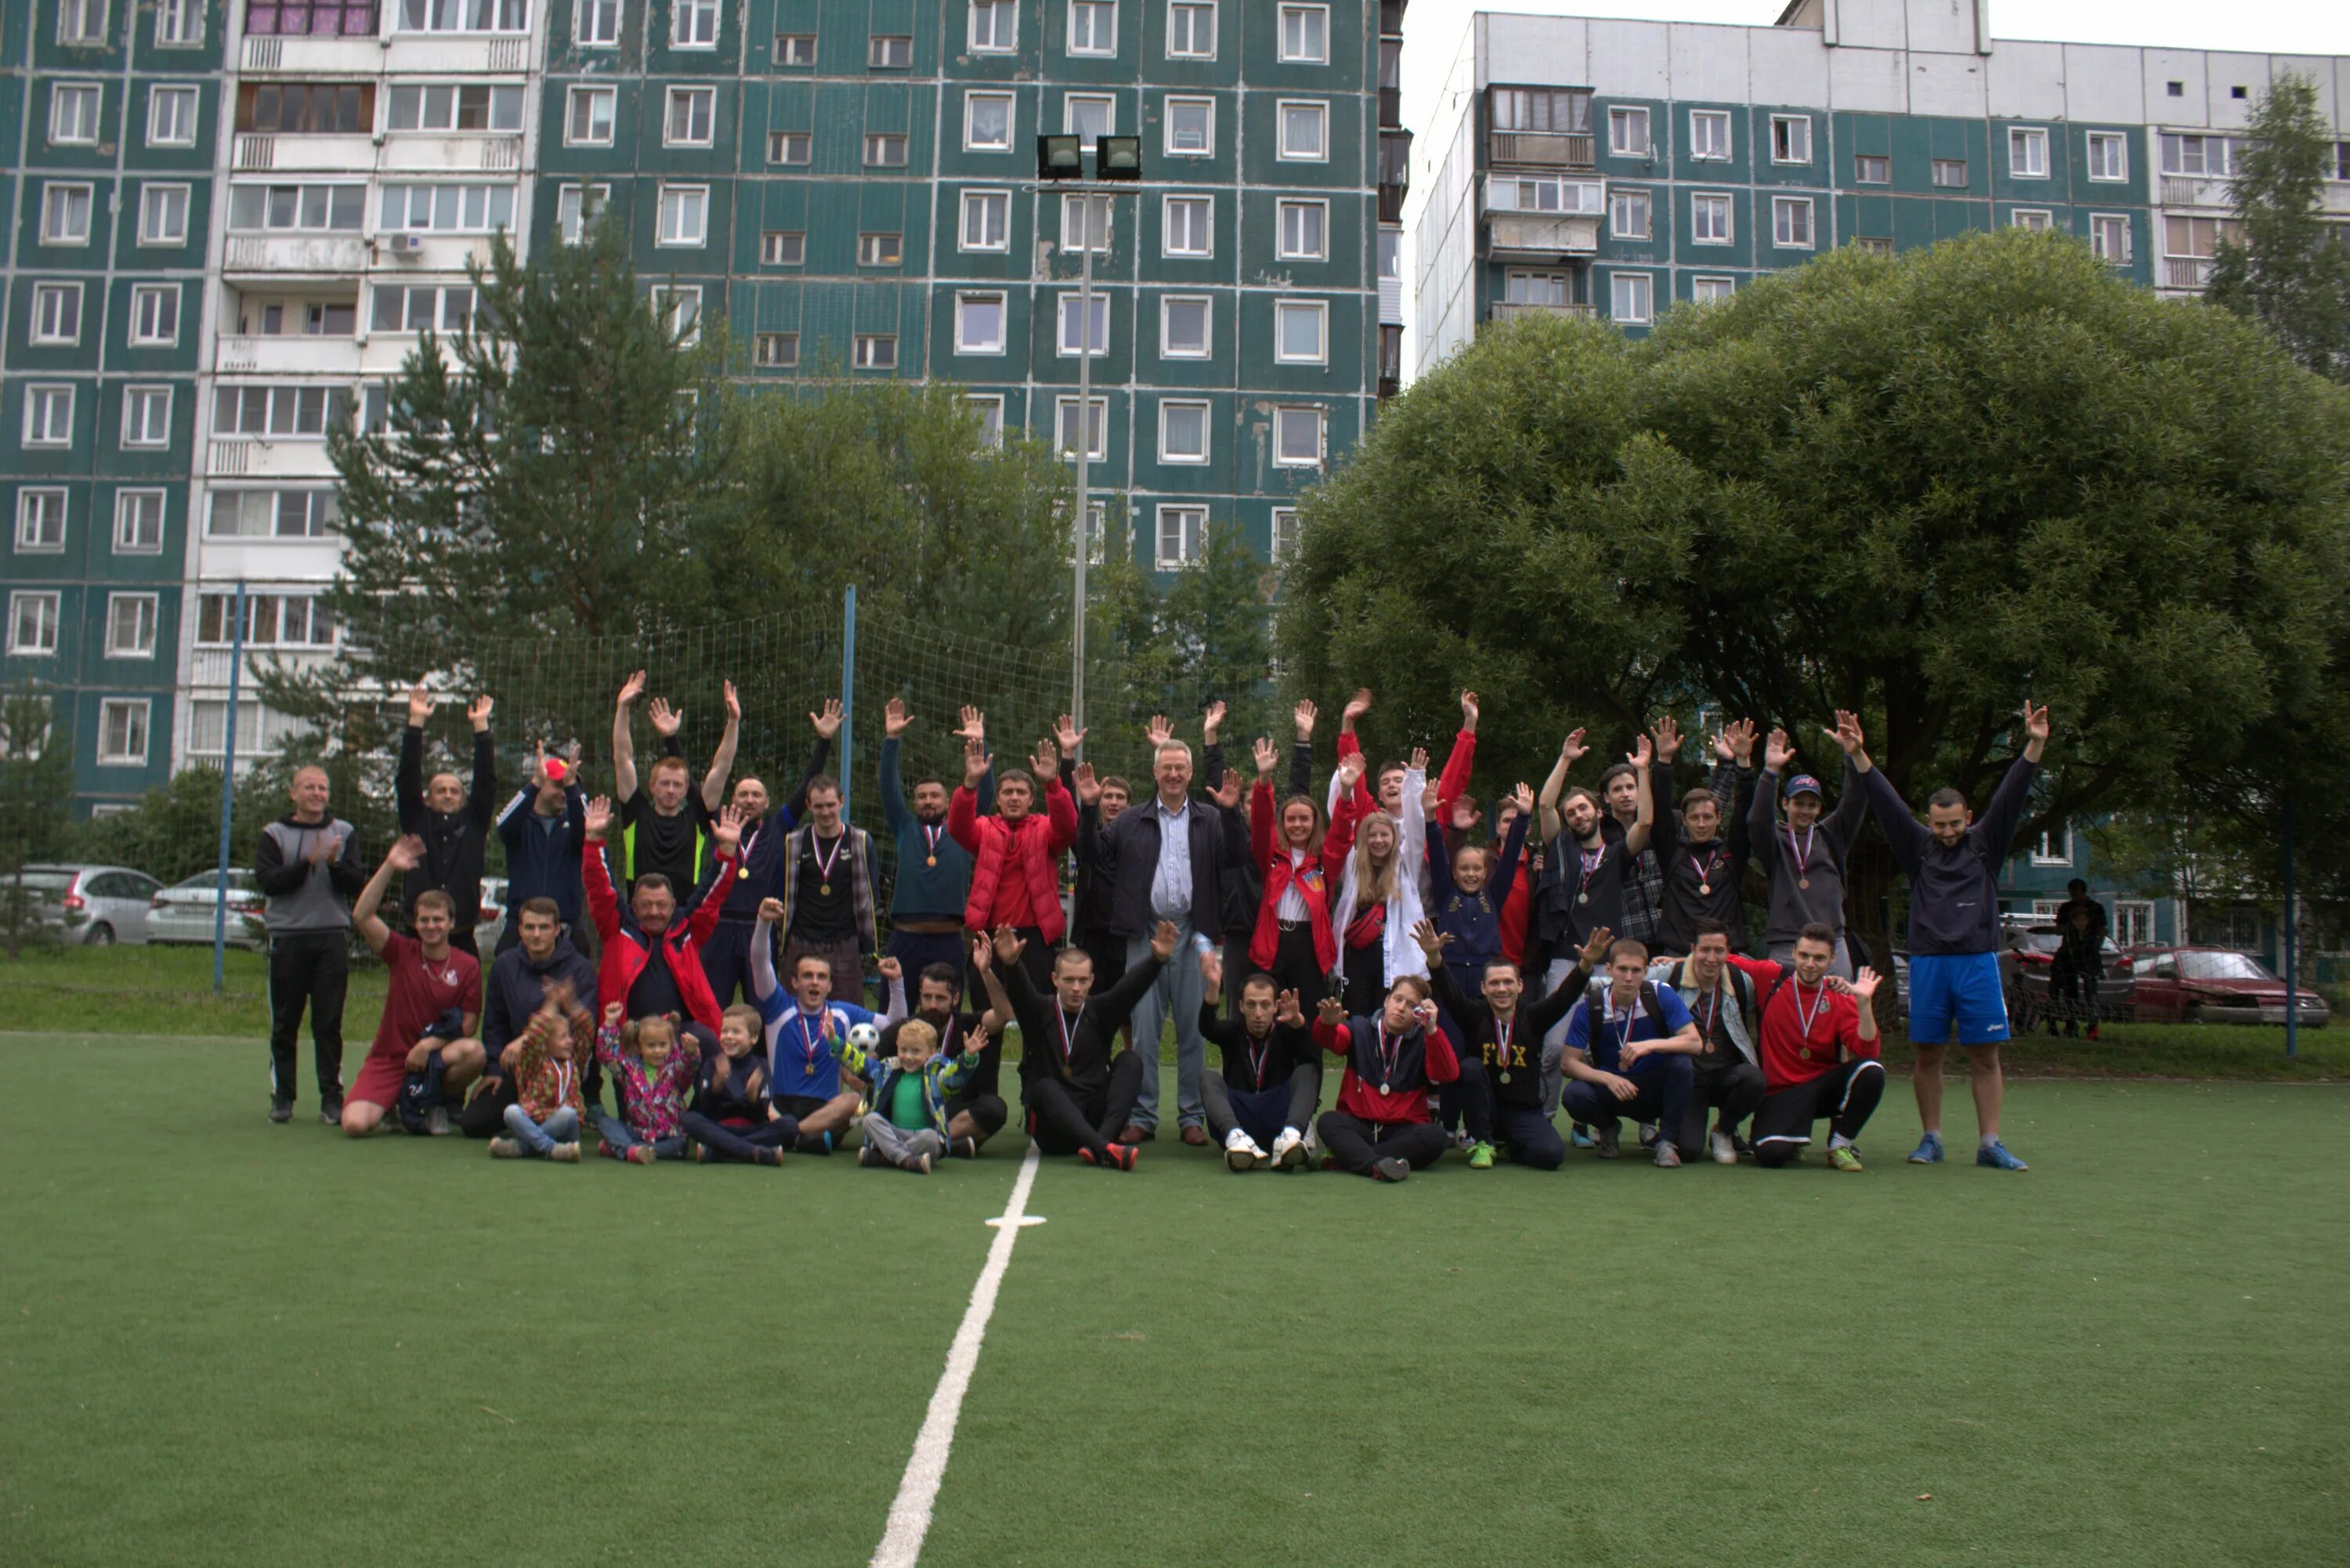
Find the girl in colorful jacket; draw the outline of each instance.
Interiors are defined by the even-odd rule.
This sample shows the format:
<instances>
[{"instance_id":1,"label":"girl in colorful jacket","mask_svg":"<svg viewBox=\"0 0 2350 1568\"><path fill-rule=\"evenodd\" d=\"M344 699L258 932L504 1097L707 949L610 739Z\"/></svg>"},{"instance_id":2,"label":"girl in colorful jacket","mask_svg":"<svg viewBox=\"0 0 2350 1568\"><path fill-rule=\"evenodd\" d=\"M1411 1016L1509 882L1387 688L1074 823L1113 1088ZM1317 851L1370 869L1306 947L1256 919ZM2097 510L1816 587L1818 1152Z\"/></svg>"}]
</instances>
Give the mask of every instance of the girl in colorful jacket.
<instances>
[{"instance_id":1,"label":"girl in colorful jacket","mask_svg":"<svg viewBox=\"0 0 2350 1568\"><path fill-rule=\"evenodd\" d=\"M617 1085L626 1120L598 1113L596 1117L604 1156L649 1166L657 1159L683 1159L685 1142L680 1118L697 1081L700 1046L681 1030L674 1015L660 1015L622 1023L623 1003L607 1003L596 1046L596 1057Z\"/></svg>"},{"instance_id":2,"label":"girl in colorful jacket","mask_svg":"<svg viewBox=\"0 0 2350 1568\"><path fill-rule=\"evenodd\" d=\"M517 1103L506 1108L504 1121L510 1136L492 1139L488 1148L494 1158L541 1158L576 1163L583 1107L580 1085L581 1065L574 1057L574 1041L591 1040L595 1021L579 1003L569 982L551 978L524 1034L515 1074Z\"/></svg>"}]
</instances>

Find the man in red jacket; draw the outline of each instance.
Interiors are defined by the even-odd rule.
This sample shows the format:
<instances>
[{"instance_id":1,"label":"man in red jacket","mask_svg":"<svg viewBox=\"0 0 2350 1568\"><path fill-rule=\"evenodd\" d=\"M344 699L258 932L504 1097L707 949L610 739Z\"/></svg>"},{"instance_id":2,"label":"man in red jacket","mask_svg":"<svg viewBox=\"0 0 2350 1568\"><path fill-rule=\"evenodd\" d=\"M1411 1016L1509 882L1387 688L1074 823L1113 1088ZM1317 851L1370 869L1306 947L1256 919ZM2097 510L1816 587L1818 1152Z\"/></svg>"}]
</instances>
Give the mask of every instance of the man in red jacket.
<instances>
[{"instance_id":1,"label":"man in red jacket","mask_svg":"<svg viewBox=\"0 0 2350 1568\"><path fill-rule=\"evenodd\" d=\"M1810 1140L1813 1122L1830 1119L1829 1164L1839 1171L1857 1173L1863 1168L1855 1141L1880 1100L1886 1084L1872 1001L1880 981L1866 967L1852 982L1830 973L1838 935L1831 926L1814 922L1801 929L1791 965L1730 953L1726 961L1752 977L1759 998L1761 1056L1768 1090L1752 1125L1756 1163L1773 1168L1794 1160Z\"/></svg>"},{"instance_id":2,"label":"man in red jacket","mask_svg":"<svg viewBox=\"0 0 2350 1568\"><path fill-rule=\"evenodd\" d=\"M722 1011L702 966L698 950L717 924L733 873L743 814L731 804L719 812L709 833L713 867L681 902L663 874L652 873L638 877L628 911L620 909L607 863L604 841L616 815L609 798L598 797L585 805L587 853L583 857L583 882L600 950L597 993L607 1002L621 1001L629 1020L660 1015L679 1015L707 1053L716 1050Z\"/></svg>"},{"instance_id":3,"label":"man in red jacket","mask_svg":"<svg viewBox=\"0 0 2350 1568\"><path fill-rule=\"evenodd\" d=\"M996 815L983 817L977 811L977 787L993 764L977 743L966 748L966 782L950 800L948 832L975 859L963 919L975 933L1011 928L1024 944L1020 961L1038 994L1050 989L1053 956L1066 933L1059 890L1060 861L1076 842L1079 819L1075 803L1058 778L1058 747L1047 738L1031 760L1035 772L1005 771L995 784ZM1045 812L1040 816L1035 810L1038 781L1043 781Z\"/></svg>"}]
</instances>

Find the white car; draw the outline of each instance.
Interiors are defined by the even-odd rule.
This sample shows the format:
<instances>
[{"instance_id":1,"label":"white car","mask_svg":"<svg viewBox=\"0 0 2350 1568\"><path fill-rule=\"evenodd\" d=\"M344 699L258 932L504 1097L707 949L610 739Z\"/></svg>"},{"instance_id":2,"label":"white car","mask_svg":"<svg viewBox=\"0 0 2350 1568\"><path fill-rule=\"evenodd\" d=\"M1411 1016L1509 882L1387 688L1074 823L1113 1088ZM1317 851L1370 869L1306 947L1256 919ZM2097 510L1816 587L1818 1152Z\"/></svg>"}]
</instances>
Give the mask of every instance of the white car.
<instances>
[{"instance_id":1,"label":"white car","mask_svg":"<svg viewBox=\"0 0 2350 1568\"><path fill-rule=\"evenodd\" d=\"M66 942L99 946L121 942L136 944L147 941L150 899L161 884L145 873L121 867L89 865L36 865L25 867L21 877L40 921L57 929Z\"/></svg>"},{"instance_id":2,"label":"white car","mask_svg":"<svg viewBox=\"0 0 2350 1568\"><path fill-rule=\"evenodd\" d=\"M211 946L214 937L215 912L220 905L217 871L206 870L154 893L148 913L147 940L152 943ZM225 940L229 945L257 950L266 944L262 915L265 900L251 868L233 867L227 871Z\"/></svg>"}]
</instances>

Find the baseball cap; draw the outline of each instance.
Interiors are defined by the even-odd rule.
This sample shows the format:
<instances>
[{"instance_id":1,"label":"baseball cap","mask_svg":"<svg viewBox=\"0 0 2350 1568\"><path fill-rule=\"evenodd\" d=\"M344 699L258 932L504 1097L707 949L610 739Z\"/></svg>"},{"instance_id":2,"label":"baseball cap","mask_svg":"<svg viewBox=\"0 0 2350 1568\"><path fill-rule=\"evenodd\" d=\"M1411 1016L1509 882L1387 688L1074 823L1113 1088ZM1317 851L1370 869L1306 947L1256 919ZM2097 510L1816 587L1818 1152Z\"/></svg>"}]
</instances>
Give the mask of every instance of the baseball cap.
<instances>
[{"instance_id":1,"label":"baseball cap","mask_svg":"<svg viewBox=\"0 0 2350 1568\"><path fill-rule=\"evenodd\" d=\"M1791 779L1785 786L1784 796L1790 799L1799 794L1809 794L1814 796L1823 796L1822 787L1816 777L1807 774L1799 774Z\"/></svg>"},{"instance_id":2,"label":"baseball cap","mask_svg":"<svg viewBox=\"0 0 2350 1568\"><path fill-rule=\"evenodd\" d=\"M545 760L545 773L547 779L551 782L558 784L565 782L568 775L569 770L567 764L560 758L549 757Z\"/></svg>"}]
</instances>

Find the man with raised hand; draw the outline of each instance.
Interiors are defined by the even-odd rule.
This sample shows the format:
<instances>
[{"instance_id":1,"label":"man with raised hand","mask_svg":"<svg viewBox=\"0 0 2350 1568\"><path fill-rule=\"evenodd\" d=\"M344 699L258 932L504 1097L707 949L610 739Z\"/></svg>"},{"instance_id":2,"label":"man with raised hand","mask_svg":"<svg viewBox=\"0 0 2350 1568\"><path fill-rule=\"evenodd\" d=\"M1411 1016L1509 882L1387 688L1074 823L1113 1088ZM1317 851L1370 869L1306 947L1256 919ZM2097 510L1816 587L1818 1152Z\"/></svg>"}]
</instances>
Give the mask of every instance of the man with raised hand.
<instances>
[{"instance_id":1,"label":"man with raised hand","mask_svg":"<svg viewBox=\"0 0 2350 1568\"><path fill-rule=\"evenodd\" d=\"M331 784L324 769L314 764L297 768L289 790L291 811L263 828L256 853L255 883L265 897L265 920L269 940L272 1081L270 1121L283 1124L292 1117L297 1037L306 1007L309 1012L322 1122L338 1126L342 1119L342 1016L348 975L349 901L367 882L359 862L356 829L328 811Z\"/></svg>"},{"instance_id":2,"label":"man with raised hand","mask_svg":"<svg viewBox=\"0 0 2350 1568\"><path fill-rule=\"evenodd\" d=\"M789 803L775 803L762 779L750 775L734 783L730 802L743 817L733 884L725 893L720 920L702 951L702 961L714 1000L722 1011L738 998L754 1003L748 965L753 931L763 901L782 896L790 864L785 857L785 843L806 805L811 784L825 773L832 742L842 725L843 711L838 700L829 700L808 717L816 738L804 777Z\"/></svg>"},{"instance_id":3,"label":"man with raised hand","mask_svg":"<svg viewBox=\"0 0 2350 1568\"><path fill-rule=\"evenodd\" d=\"M1783 783L1786 815L1783 824L1775 814L1783 774L1796 753L1787 732L1774 728L1766 740L1763 773L1754 791L1748 815L1750 843L1760 848L1768 876L1769 907L1766 938L1772 958L1783 965L1792 962L1794 944L1805 925L1826 924L1835 934L1833 971L1848 980L1855 971L1845 934L1845 868L1850 848L1866 815L1866 791L1847 757L1838 805L1823 818L1821 782L1811 774L1797 774Z\"/></svg>"},{"instance_id":4,"label":"man with raised hand","mask_svg":"<svg viewBox=\"0 0 2350 1568\"><path fill-rule=\"evenodd\" d=\"M584 895L580 870L584 846L584 798L576 777L578 747L574 743L565 758L548 757L543 743L537 748L532 775L499 815L496 826L506 852L508 918L498 940L498 952L509 950L519 940L514 911L534 898L553 899L567 933L579 941Z\"/></svg>"},{"instance_id":5,"label":"man with raised hand","mask_svg":"<svg viewBox=\"0 0 2350 1568\"><path fill-rule=\"evenodd\" d=\"M1484 966L1476 999L1463 992L1444 961L1443 949L1450 939L1423 919L1412 931L1426 956L1436 1002L1463 1033L1458 1049L1464 1119L1471 1139L1469 1164L1472 1169L1490 1169L1500 1154L1537 1169L1556 1170L1565 1161L1566 1147L1542 1105L1542 1037L1582 996L1592 968L1606 950L1607 932L1597 931L1575 969L1546 995L1526 1003L1522 970L1505 956Z\"/></svg>"},{"instance_id":6,"label":"man with raised hand","mask_svg":"<svg viewBox=\"0 0 2350 1568\"><path fill-rule=\"evenodd\" d=\"M1858 715L1839 710L1834 737L1862 780L1871 808L1910 882L1909 930L1910 972L1908 1035L1918 1053L1912 1079L1924 1136L1909 1159L1930 1164L1944 1158L1940 1129L1943 1064L1953 1027L1967 1052L1979 1132L1976 1165L2020 1172L2029 1168L1999 1139L2004 1086L2000 1047L2011 1035L1998 966L1998 876L2023 815L2050 732L2048 710L2025 701L2022 714L2026 741L1978 822L1960 792L1947 787L1930 795L1924 826L1868 756Z\"/></svg>"},{"instance_id":7,"label":"man with raised hand","mask_svg":"<svg viewBox=\"0 0 2350 1568\"><path fill-rule=\"evenodd\" d=\"M1132 1170L1138 1151L1122 1133L1135 1111L1142 1085L1145 1052L1135 1048L1111 1055L1117 1029L1178 950L1179 932L1173 922L1159 921L1119 982L1100 995L1094 994L1091 961L1082 949L1066 948L1055 956L1050 992L1041 992L1030 983L1020 960L1024 943L1008 927L993 933L996 963L986 972L997 976L1024 1035L1020 1072L1028 1131L1043 1154L1076 1156L1099 1168ZM1149 1056L1156 1058L1156 1032L1149 1035Z\"/></svg>"},{"instance_id":8,"label":"man with raised hand","mask_svg":"<svg viewBox=\"0 0 2350 1568\"><path fill-rule=\"evenodd\" d=\"M1648 954L1644 944L1619 938L1609 946L1605 978L1595 979L1566 1019L1565 1106L1576 1123L1593 1127L1599 1158L1611 1159L1618 1156L1618 1117L1628 1116L1660 1127L1652 1159L1661 1168L1680 1166L1678 1148L1692 1080L1691 1058L1703 1047L1698 1028L1678 994L1647 980Z\"/></svg>"},{"instance_id":9,"label":"man with raised hand","mask_svg":"<svg viewBox=\"0 0 2350 1568\"><path fill-rule=\"evenodd\" d=\"M1077 836L1078 812L1060 778L1058 745L1050 739L1040 741L1029 772L1009 769L995 782L995 815L980 815L980 789L993 771L991 760L968 741L964 780L949 804L949 833L975 860L962 920L974 932L1010 927L1022 940L1031 983L1040 990L1048 984L1052 956L1066 934L1066 920L1059 895L1060 865Z\"/></svg>"},{"instance_id":10,"label":"man with raised hand","mask_svg":"<svg viewBox=\"0 0 2350 1568\"><path fill-rule=\"evenodd\" d=\"M484 1047L474 1035L482 1012L482 973L477 957L453 948L454 898L440 888L424 890L408 906L414 938L393 932L377 913L395 871L412 877L427 857L425 842L411 835L396 841L353 905L352 920L363 938L386 966L388 987L383 1011L367 1057L345 1101L339 1126L349 1137L367 1137L395 1107L410 1133L445 1136L452 1130L442 1096L458 1094L479 1075L484 1064Z\"/></svg>"},{"instance_id":11,"label":"man with raised hand","mask_svg":"<svg viewBox=\"0 0 2350 1568\"><path fill-rule=\"evenodd\" d=\"M1760 992L1761 1054L1767 1092L1753 1118L1753 1147L1758 1165L1777 1168L1797 1158L1811 1140L1812 1124L1825 1117L1832 1120L1828 1158L1833 1168L1850 1174L1863 1170L1856 1140L1881 1098L1885 1079L1872 1002L1879 978L1866 968L1852 981L1832 974L1835 933L1818 921L1799 931L1790 963L1728 955L1726 961L1751 978Z\"/></svg>"},{"instance_id":12,"label":"man with raised hand","mask_svg":"<svg viewBox=\"0 0 2350 1568\"><path fill-rule=\"evenodd\" d=\"M1660 957L1682 957L1694 951L1700 924L1711 921L1743 939L1744 915L1741 889L1752 846L1740 793L1752 790L1752 753L1755 727L1751 720L1726 725L1711 742L1716 760L1709 787L1689 789L1677 804L1666 798L1652 823L1652 853L1660 868L1663 892L1653 948Z\"/></svg>"},{"instance_id":13,"label":"man with raised hand","mask_svg":"<svg viewBox=\"0 0 2350 1568\"><path fill-rule=\"evenodd\" d=\"M613 734L614 787L621 830L618 880L627 887L647 873L662 876L673 890L695 888L706 870L703 850L717 813L725 799L726 784L739 745L741 710L735 688L730 680L723 687L728 719L710 768L698 789L693 784L680 738L683 713L658 696L650 703L649 722L663 742L663 754L654 762L639 791L629 712L645 687L645 671L632 672L616 700Z\"/></svg>"},{"instance_id":14,"label":"man with raised hand","mask_svg":"<svg viewBox=\"0 0 2350 1568\"><path fill-rule=\"evenodd\" d=\"M1555 989L1573 969L1575 956L1596 929L1617 930L1621 916L1630 861L1648 846L1655 812L1650 776L1653 738L1644 733L1627 760L1633 766L1636 790L1634 825L1617 838L1607 836L1606 811L1598 796L1584 786L1565 789L1567 773L1586 751L1580 728L1564 740L1558 759L1538 795L1539 824L1547 846L1548 866L1537 906L1538 936L1551 955L1544 989ZM1544 1104L1546 1112L1559 1103L1563 1054L1567 1045L1567 1024L1564 1022L1547 1032L1544 1041ZM1582 1147L1586 1137L1578 1117L1575 1142Z\"/></svg>"},{"instance_id":15,"label":"man with raised hand","mask_svg":"<svg viewBox=\"0 0 2350 1568\"><path fill-rule=\"evenodd\" d=\"M421 680L411 689L394 786L401 834L416 838L421 847L416 865L402 877L402 903L412 912L425 892L446 893L454 909L451 945L479 961L474 930L480 919L480 893L486 847L496 805L496 754L489 722L494 704L488 694L477 696L466 709L473 737L473 784L470 794L457 774L443 770L426 780L422 774L424 727L436 701Z\"/></svg>"},{"instance_id":16,"label":"man with raised hand","mask_svg":"<svg viewBox=\"0 0 2350 1568\"><path fill-rule=\"evenodd\" d=\"M904 973L917 975L935 965L948 965L960 972L965 959L963 915L974 862L972 853L949 831L950 791L944 780L931 775L915 780L909 790L901 782L901 736L915 720L901 699L890 698L884 710L885 734L880 752L879 784L886 824L895 844L896 871L889 906L892 929L883 956L896 959ZM978 783L977 811L985 815L994 804L992 771ZM941 1033L940 1054L949 1054L949 1039Z\"/></svg>"}]
</instances>

